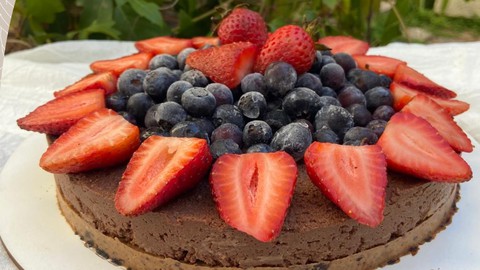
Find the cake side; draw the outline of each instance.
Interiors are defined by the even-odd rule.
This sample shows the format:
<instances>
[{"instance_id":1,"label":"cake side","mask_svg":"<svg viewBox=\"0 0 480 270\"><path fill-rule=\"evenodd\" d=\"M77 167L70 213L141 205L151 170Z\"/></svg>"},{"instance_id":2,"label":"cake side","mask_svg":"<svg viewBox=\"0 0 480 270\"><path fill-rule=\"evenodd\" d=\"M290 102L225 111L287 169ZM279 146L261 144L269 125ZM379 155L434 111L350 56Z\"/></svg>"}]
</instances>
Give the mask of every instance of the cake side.
<instances>
[{"instance_id":1,"label":"cake side","mask_svg":"<svg viewBox=\"0 0 480 270\"><path fill-rule=\"evenodd\" d=\"M78 174L55 174L58 191L59 201L65 201L61 209L76 232L86 240L96 242L96 239L88 239L94 234L113 239L143 254L157 258L169 258L186 266L227 267L287 267L304 266L312 264L338 264L343 266L355 255L354 265L365 263L365 268L381 265L398 258L433 236L452 214L451 210L457 193L457 185L441 183L427 182L399 174L390 173L386 199L385 218L381 225L376 228L372 228L359 224L348 217L316 189L306 176L304 167L300 164L299 177L292 203L285 221L282 232L276 240L268 243L263 243L226 225L220 218L211 199L211 193L207 182L203 181L193 190L152 212L138 217L124 217L116 212L113 202L116 187L123 171L123 166L104 170ZM70 218L68 212L75 213L77 222ZM376 246L386 250L379 253L373 251ZM87 224L79 227L78 220L82 220ZM86 226L91 227L82 233L82 228ZM123 259L132 257L129 255L118 257ZM408 235L417 230L415 237ZM106 252L108 247L98 246Z\"/></svg>"}]
</instances>

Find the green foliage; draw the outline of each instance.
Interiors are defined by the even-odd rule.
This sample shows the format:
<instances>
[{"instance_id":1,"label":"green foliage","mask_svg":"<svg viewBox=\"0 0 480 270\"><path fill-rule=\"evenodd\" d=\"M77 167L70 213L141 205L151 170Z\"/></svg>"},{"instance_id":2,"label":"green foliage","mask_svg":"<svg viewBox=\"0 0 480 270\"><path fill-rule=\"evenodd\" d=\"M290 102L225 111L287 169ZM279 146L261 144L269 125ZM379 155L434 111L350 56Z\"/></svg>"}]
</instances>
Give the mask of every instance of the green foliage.
<instances>
[{"instance_id":1,"label":"green foliage","mask_svg":"<svg viewBox=\"0 0 480 270\"><path fill-rule=\"evenodd\" d=\"M302 1L282 0L249 0L243 1L227 0L42 0L17 0L14 15L21 31L18 36L34 44L73 39L105 39L138 40L163 35L172 35L182 37L192 37L212 34L213 25L210 18L217 14L216 7L229 9L242 2L248 3L250 8L259 12L263 15L272 31L285 24L301 24L307 21L317 20L318 35L349 35L366 40L376 45L387 43L402 37L402 18L421 4L423 0L403 1L382 1L391 8L381 9L381 0L306 0Z\"/></svg>"}]
</instances>

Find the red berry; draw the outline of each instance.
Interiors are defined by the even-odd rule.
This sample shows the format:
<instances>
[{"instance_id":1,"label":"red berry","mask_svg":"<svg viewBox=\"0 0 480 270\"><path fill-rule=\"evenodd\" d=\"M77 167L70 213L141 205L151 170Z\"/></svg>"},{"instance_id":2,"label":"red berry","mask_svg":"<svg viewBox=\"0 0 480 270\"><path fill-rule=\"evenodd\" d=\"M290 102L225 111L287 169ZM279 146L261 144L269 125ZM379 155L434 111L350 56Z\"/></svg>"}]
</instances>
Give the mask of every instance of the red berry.
<instances>
[{"instance_id":1,"label":"red berry","mask_svg":"<svg viewBox=\"0 0 480 270\"><path fill-rule=\"evenodd\" d=\"M222 20L218 28L217 34L222 44L226 44L243 41L248 41L260 47L264 44L268 36L268 32L266 24L264 20L260 14L251 10L243 8L236 8Z\"/></svg>"},{"instance_id":2,"label":"red berry","mask_svg":"<svg viewBox=\"0 0 480 270\"><path fill-rule=\"evenodd\" d=\"M308 71L311 67L314 61L316 51L313 40L305 30L298 26L294 25L287 25L278 29L270 35L261 50L256 61L254 70L263 74L270 63L282 61L291 64L299 75Z\"/></svg>"},{"instance_id":3,"label":"red berry","mask_svg":"<svg viewBox=\"0 0 480 270\"><path fill-rule=\"evenodd\" d=\"M387 182L386 162L382 150L379 146L375 145L353 146L314 142L310 146L305 153L304 159L307 173L314 184L318 186L324 195L341 208L343 212L360 223L373 227L378 226L383 219L383 212L385 205L385 190Z\"/></svg>"},{"instance_id":4,"label":"red berry","mask_svg":"<svg viewBox=\"0 0 480 270\"><path fill-rule=\"evenodd\" d=\"M316 43L322 44L330 48L332 53L335 54L342 52L347 53L351 55L363 55L367 52L369 48L369 44L367 42L348 36L327 36L319 39Z\"/></svg>"},{"instance_id":5,"label":"red berry","mask_svg":"<svg viewBox=\"0 0 480 270\"><path fill-rule=\"evenodd\" d=\"M414 97L407 105L403 107L402 112L408 112L423 118L429 122L450 145L457 152L473 152L473 147L469 138L457 124L451 115L433 100L424 94L419 94Z\"/></svg>"},{"instance_id":6,"label":"red berry","mask_svg":"<svg viewBox=\"0 0 480 270\"><path fill-rule=\"evenodd\" d=\"M27 130L54 135L59 135L65 132L79 120L89 114L100 109L105 108L105 97L104 90L100 89L89 89L87 90L60 97L52 100L43 105L40 106L26 116L17 120L17 123L20 128Z\"/></svg>"},{"instance_id":7,"label":"red berry","mask_svg":"<svg viewBox=\"0 0 480 270\"><path fill-rule=\"evenodd\" d=\"M118 76L124 71L131 68L136 69L147 69L149 64L150 59L154 56L150 53L140 53L142 52L122 57L116 59L106 60L102 60L96 61L90 64L90 69L96 73L105 72L109 71Z\"/></svg>"},{"instance_id":8,"label":"red berry","mask_svg":"<svg viewBox=\"0 0 480 270\"><path fill-rule=\"evenodd\" d=\"M176 38L167 36L160 36L162 37L157 37L149 39L139 41L135 42L135 46L140 52L144 52L151 53L155 55L164 53L173 55L177 54L184 49L192 46L192 41L189 39Z\"/></svg>"},{"instance_id":9,"label":"red berry","mask_svg":"<svg viewBox=\"0 0 480 270\"><path fill-rule=\"evenodd\" d=\"M413 114L404 112L397 112L389 121L382 135L377 143L382 149L386 157L388 168L394 170L432 181L457 183L469 180L472 176L472 171L468 164L457 154L430 123L426 120Z\"/></svg>"},{"instance_id":10,"label":"red berry","mask_svg":"<svg viewBox=\"0 0 480 270\"><path fill-rule=\"evenodd\" d=\"M401 64L407 64L404 61L389 57L377 55L354 55L353 57L356 62L358 67L362 69L369 70L379 74L383 74L393 78L397 67Z\"/></svg>"},{"instance_id":11,"label":"red berry","mask_svg":"<svg viewBox=\"0 0 480 270\"><path fill-rule=\"evenodd\" d=\"M58 97L81 91L88 89L96 89L100 88L105 90L105 95L108 95L116 91L117 76L110 72L103 72L101 73L96 73L90 74L84 77L78 81L68 86L61 90L54 92L54 96L58 98Z\"/></svg>"},{"instance_id":12,"label":"red berry","mask_svg":"<svg viewBox=\"0 0 480 270\"><path fill-rule=\"evenodd\" d=\"M257 47L253 44L249 42L238 42L215 47L213 47L193 52L187 57L186 64L192 68L200 70L205 75L215 82L224 84L231 89L239 85L243 77L250 73L251 73L255 58Z\"/></svg>"},{"instance_id":13,"label":"red berry","mask_svg":"<svg viewBox=\"0 0 480 270\"><path fill-rule=\"evenodd\" d=\"M101 109L81 119L73 126L50 145L47 150L42 156L40 160L40 166L45 170L52 173L71 173L87 171L93 169L102 168L119 164L128 160L140 144L139 131L138 127L130 123L114 111L107 109Z\"/></svg>"},{"instance_id":14,"label":"red berry","mask_svg":"<svg viewBox=\"0 0 480 270\"><path fill-rule=\"evenodd\" d=\"M199 36L195 37L194 36L191 40L192 42L192 46L197 49L200 49L206 45L219 46L219 38L217 37Z\"/></svg>"},{"instance_id":15,"label":"red berry","mask_svg":"<svg viewBox=\"0 0 480 270\"><path fill-rule=\"evenodd\" d=\"M121 214L129 216L134 215L138 215L150 211L196 185L208 173L212 160L206 139L188 138L164 137L154 135L144 141L134 154L129 162L120 182L115 198L115 207Z\"/></svg>"},{"instance_id":16,"label":"red berry","mask_svg":"<svg viewBox=\"0 0 480 270\"><path fill-rule=\"evenodd\" d=\"M231 226L254 237L259 240L265 242L273 240L280 233L287 210L290 204L297 177L297 167L294 159L285 152L279 151L272 153L251 153L238 155L232 154L226 154L219 157L213 166L210 176L210 183L214 199L221 218Z\"/></svg>"}]
</instances>

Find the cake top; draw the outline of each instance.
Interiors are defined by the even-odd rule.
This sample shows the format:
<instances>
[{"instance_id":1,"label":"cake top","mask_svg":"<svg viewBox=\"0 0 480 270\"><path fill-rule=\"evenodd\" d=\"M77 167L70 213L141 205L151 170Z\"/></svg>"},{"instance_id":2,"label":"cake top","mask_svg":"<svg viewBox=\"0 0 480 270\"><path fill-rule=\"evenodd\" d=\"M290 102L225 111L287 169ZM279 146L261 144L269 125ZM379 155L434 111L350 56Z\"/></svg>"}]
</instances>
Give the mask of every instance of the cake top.
<instances>
[{"instance_id":1,"label":"cake top","mask_svg":"<svg viewBox=\"0 0 480 270\"><path fill-rule=\"evenodd\" d=\"M469 104L455 99L456 93L432 81L401 60L383 56L366 55L369 47L367 42L344 36L323 37L315 42L301 26L286 25L269 34L264 21L258 13L242 8L235 8L220 24L217 37L200 37L189 39L159 37L135 42L138 53L116 59L96 61L90 65L92 73L54 94L55 98L16 122L21 128L59 136L40 159L40 166L51 173L73 173L102 168L128 162L115 198L116 208L123 215L138 215L152 210L194 186L208 175L213 196L222 219L233 227L249 234L261 241L272 241L280 231L291 200L297 177L297 162L304 162L308 175L324 194L350 217L363 224L374 227L381 223L384 209L387 168L428 180L455 183L469 180L472 176L471 169L457 152L470 152L474 149L467 136L453 120L453 116L468 110Z\"/></svg>"}]
</instances>

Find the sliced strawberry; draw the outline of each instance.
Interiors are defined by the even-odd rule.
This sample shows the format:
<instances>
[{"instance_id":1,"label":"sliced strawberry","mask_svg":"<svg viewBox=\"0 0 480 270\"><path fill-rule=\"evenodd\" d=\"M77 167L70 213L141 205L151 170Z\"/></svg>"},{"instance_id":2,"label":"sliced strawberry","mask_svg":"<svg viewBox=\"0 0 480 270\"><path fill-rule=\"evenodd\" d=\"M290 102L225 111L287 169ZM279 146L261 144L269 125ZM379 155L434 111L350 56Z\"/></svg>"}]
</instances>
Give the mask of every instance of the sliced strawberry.
<instances>
[{"instance_id":1,"label":"sliced strawberry","mask_svg":"<svg viewBox=\"0 0 480 270\"><path fill-rule=\"evenodd\" d=\"M414 97L419 94L424 94L433 100L438 104L444 108L449 114L453 116L458 115L468 110L470 106L468 103L462 101L450 99L445 99L430 95L426 93L414 89L396 82L392 82L390 86L390 90L392 93L394 100L394 107L396 111L399 111Z\"/></svg>"},{"instance_id":2,"label":"sliced strawberry","mask_svg":"<svg viewBox=\"0 0 480 270\"><path fill-rule=\"evenodd\" d=\"M207 173L211 165L212 159L206 140L195 138L187 138L163 137L154 135L145 140L134 154L129 162L120 182L115 198L115 207L121 214L129 216L142 214L151 210L165 203L171 199L195 186Z\"/></svg>"},{"instance_id":3,"label":"sliced strawberry","mask_svg":"<svg viewBox=\"0 0 480 270\"><path fill-rule=\"evenodd\" d=\"M100 109L105 108L105 95L103 89L91 89L76 93L54 99L40 106L26 116L17 120L17 124L21 129L54 135L59 135L65 132L79 120L89 114Z\"/></svg>"},{"instance_id":4,"label":"sliced strawberry","mask_svg":"<svg viewBox=\"0 0 480 270\"><path fill-rule=\"evenodd\" d=\"M86 76L74 83L61 90L54 92L54 96L58 97L81 91L88 89L95 89L100 88L105 90L105 95L108 95L116 91L116 87L117 77L111 72L104 72L102 73L93 73Z\"/></svg>"},{"instance_id":5,"label":"sliced strawberry","mask_svg":"<svg viewBox=\"0 0 480 270\"><path fill-rule=\"evenodd\" d=\"M177 54L185 48L192 47L192 43L191 39L187 39L177 38L166 36L160 36L162 37L157 37L149 39L139 41L135 42L135 47L141 52L145 52L155 54L159 54L164 53L173 55Z\"/></svg>"},{"instance_id":6,"label":"sliced strawberry","mask_svg":"<svg viewBox=\"0 0 480 270\"><path fill-rule=\"evenodd\" d=\"M293 193L297 177L297 168L295 160L285 152L280 151L273 153L251 153L239 155L229 154L221 156L214 164L210 176L210 183L214 199L221 218L228 224L238 230L246 233L261 241L266 242L273 240L280 233Z\"/></svg>"},{"instance_id":7,"label":"sliced strawberry","mask_svg":"<svg viewBox=\"0 0 480 270\"><path fill-rule=\"evenodd\" d=\"M369 44L367 42L348 36L327 36L319 39L316 43L322 44L332 49L331 52L334 54L342 52L347 53L351 55L363 55L367 52L369 48Z\"/></svg>"},{"instance_id":8,"label":"sliced strawberry","mask_svg":"<svg viewBox=\"0 0 480 270\"><path fill-rule=\"evenodd\" d=\"M424 75L414 69L404 64L398 66L393 79L394 81L426 93L427 94L436 96L441 98L448 99L456 97L456 93L434 82L429 79Z\"/></svg>"},{"instance_id":9,"label":"sliced strawberry","mask_svg":"<svg viewBox=\"0 0 480 270\"><path fill-rule=\"evenodd\" d=\"M102 60L96 61L90 64L90 69L96 73L106 72L111 71L114 75L118 76L124 71L131 68L140 69L147 69L149 64L150 59L154 56L150 53L137 53L130 55L126 56L115 59L107 60Z\"/></svg>"},{"instance_id":10,"label":"sliced strawberry","mask_svg":"<svg viewBox=\"0 0 480 270\"><path fill-rule=\"evenodd\" d=\"M401 64L407 64L404 61L397 59L389 57L377 55L354 55L353 57L356 62L358 67L362 69L369 70L379 74L383 74L393 79L397 66Z\"/></svg>"},{"instance_id":11,"label":"sliced strawberry","mask_svg":"<svg viewBox=\"0 0 480 270\"><path fill-rule=\"evenodd\" d=\"M427 120L410 113L397 112L389 121L382 135L376 143L381 146L387 160L388 168L432 181L457 183L469 180L472 176L472 172L469 166L450 146L437 131Z\"/></svg>"},{"instance_id":12,"label":"sliced strawberry","mask_svg":"<svg viewBox=\"0 0 480 270\"><path fill-rule=\"evenodd\" d=\"M312 181L322 192L327 197L340 208L345 214L361 223L371 227L375 227L379 225L383 219L383 212L385 205L385 190L387 182L386 160L381 148L376 145L353 146L314 142L305 152L304 159L307 173Z\"/></svg>"},{"instance_id":13,"label":"sliced strawberry","mask_svg":"<svg viewBox=\"0 0 480 270\"><path fill-rule=\"evenodd\" d=\"M231 89L239 85L243 77L249 73L251 73L255 58L257 47L253 44L249 42L238 42L215 47L213 47L193 52L187 57L186 64L192 68L200 70L208 77L215 82L224 84Z\"/></svg>"},{"instance_id":14,"label":"sliced strawberry","mask_svg":"<svg viewBox=\"0 0 480 270\"><path fill-rule=\"evenodd\" d=\"M112 110L108 109L101 109L86 116L79 121L50 145L47 150L42 156L40 160L40 166L45 170L52 173L73 173L86 171L99 168L103 168L119 164L129 159L140 143L139 132L139 128L129 122Z\"/></svg>"},{"instance_id":15,"label":"sliced strawberry","mask_svg":"<svg viewBox=\"0 0 480 270\"><path fill-rule=\"evenodd\" d=\"M220 41L218 37L199 36L198 36L191 39L192 43L192 46L197 49L203 48L206 45L218 46L220 45Z\"/></svg>"},{"instance_id":16,"label":"sliced strawberry","mask_svg":"<svg viewBox=\"0 0 480 270\"><path fill-rule=\"evenodd\" d=\"M408 112L423 118L429 122L450 145L456 152L473 152L473 147L469 138L457 124L451 115L433 100L422 94L418 94L400 111L404 112Z\"/></svg>"}]
</instances>

